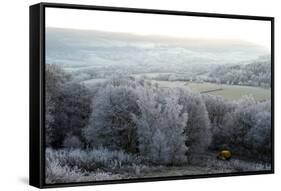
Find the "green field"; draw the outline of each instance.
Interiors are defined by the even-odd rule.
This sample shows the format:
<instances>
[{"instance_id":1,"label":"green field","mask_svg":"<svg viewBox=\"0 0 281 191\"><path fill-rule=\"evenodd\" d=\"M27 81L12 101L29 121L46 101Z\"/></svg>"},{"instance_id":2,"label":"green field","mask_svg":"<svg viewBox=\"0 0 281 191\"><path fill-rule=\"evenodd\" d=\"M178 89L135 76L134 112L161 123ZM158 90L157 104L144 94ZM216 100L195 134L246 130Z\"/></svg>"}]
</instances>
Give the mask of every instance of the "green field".
<instances>
[{"instance_id":1,"label":"green field","mask_svg":"<svg viewBox=\"0 0 281 191\"><path fill-rule=\"evenodd\" d=\"M159 87L166 88L170 88L177 87L190 89L190 90L204 94L207 93L207 94L223 96L225 99L230 100L238 100L244 96L248 95L252 95L257 101L260 101L270 99L271 95L271 91L272 90L258 87L246 86L221 84L209 83L206 82L202 83L183 81L165 81L149 80L154 83L158 83ZM83 82L87 87L92 88L98 83L102 83L107 79L92 79Z\"/></svg>"},{"instance_id":2,"label":"green field","mask_svg":"<svg viewBox=\"0 0 281 191\"><path fill-rule=\"evenodd\" d=\"M263 100L270 99L271 95L271 93L270 89L266 89L258 87L247 86L231 85L225 85L210 83L198 83L194 82L174 81L153 81L157 83L158 83L160 87L166 88L170 87L175 87L188 88L194 91L202 93L206 93L214 95L219 95L224 97L225 99L230 100L237 100L247 95L252 95L255 99L259 101Z\"/></svg>"}]
</instances>

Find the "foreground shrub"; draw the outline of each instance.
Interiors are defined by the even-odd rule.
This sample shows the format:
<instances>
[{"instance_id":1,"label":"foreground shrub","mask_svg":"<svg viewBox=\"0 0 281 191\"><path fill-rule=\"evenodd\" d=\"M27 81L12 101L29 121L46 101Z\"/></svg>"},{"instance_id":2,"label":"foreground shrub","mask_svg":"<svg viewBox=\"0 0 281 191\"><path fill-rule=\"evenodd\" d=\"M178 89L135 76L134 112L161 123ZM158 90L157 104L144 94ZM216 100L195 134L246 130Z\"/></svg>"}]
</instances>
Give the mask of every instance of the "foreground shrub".
<instances>
[{"instance_id":1,"label":"foreground shrub","mask_svg":"<svg viewBox=\"0 0 281 191\"><path fill-rule=\"evenodd\" d=\"M97 149L93 149L85 150L75 149L67 150L63 149L59 150L47 149L46 152L46 158L50 161L54 161L58 160L59 164L63 166L68 166L72 168L77 166L79 169L83 169L87 171L95 171L99 169L109 170L110 171L115 169L119 169L125 166L131 166L135 164L140 164L144 160L139 157L127 154L122 151L111 151L105 148L101 148Z\"/></svg>"},{"instance_id":2,"label":"foreground shrub","mask_svg":"<svg viewBox=\"0 0 281 191\"><path fill-rule=\"evenodd\" d=\"M49 160L47 157L46 166L46 183L50 184L55 183L63 183L80 182L110 180L116 179L120 179L124 178L121 175L117 174L113 174L109 172L98 171L94 172L88 172L84 170L80 169L76 166L75 167L71 167L67 165L61 165L59 161L60 160Z\"/></svg>"}]
</instances>

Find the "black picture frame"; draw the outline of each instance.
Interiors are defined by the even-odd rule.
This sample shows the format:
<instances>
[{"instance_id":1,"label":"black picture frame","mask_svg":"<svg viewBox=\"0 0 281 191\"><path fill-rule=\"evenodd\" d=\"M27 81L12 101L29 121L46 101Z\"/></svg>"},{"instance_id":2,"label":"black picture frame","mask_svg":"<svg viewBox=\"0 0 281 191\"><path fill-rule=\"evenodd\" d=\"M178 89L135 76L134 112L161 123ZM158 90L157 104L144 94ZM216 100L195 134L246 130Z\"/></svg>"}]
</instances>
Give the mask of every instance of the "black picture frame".
<instances>
[{"instance_id":1,"label":"black picture frame","mask_svg":"<svg viewBox=\"0 0 281 191\"><path fill-rule=\"evenodd\" d=\"M30 75L30 125L29 170L29 184L36 187L41 188L66 187L71 186L80 186L105 184L126 183L139 182L158 181L171 180L186 179L233 176L265 174L270 174L274 173L274 17L224 14L177 11L166 10L144 9L135 8L113 7L68 4L46 3L41 3L30 6ZM116 180L93 182L66 183L48 184L44 183L45 177L45 154L44 150L45 146L45 131L44 127L45 113L45 101L44 103L45 94L44 90L45 86L45 77L44 73L45 69L45 8L49 7L54 8L61 8L87 10L96 10L120 12L142 13L144 14L149 13L167 15L174 15L221 18L254 20L271 21L271 104L271 118L272 126L271 131L272 145L271 162L272 166L271 170L261 171L245 172L196 175L176 176L169 177L148 178Z\"/></svg>"}]
</instances>

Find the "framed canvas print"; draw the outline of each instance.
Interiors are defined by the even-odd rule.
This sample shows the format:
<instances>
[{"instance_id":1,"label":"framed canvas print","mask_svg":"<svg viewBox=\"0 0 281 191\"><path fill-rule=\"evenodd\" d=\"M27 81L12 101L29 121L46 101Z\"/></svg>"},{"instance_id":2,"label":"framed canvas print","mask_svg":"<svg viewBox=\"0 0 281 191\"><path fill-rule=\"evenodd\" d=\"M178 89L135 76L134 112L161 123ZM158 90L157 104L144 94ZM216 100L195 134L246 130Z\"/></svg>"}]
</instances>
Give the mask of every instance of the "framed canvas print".
<instances>
[{"instance_id":1,"label":"framed canvas print","mask_svg":"<svg viewBox=\"0 0 281 191\"><path fill-rule=\"evenodd\" d=\"M144 9L43 3L30 6L30 184L39 188L165 180L243 175L265 174L274 173L274 18L257 16L235 15Z\"/></svg>"}]
</instances>

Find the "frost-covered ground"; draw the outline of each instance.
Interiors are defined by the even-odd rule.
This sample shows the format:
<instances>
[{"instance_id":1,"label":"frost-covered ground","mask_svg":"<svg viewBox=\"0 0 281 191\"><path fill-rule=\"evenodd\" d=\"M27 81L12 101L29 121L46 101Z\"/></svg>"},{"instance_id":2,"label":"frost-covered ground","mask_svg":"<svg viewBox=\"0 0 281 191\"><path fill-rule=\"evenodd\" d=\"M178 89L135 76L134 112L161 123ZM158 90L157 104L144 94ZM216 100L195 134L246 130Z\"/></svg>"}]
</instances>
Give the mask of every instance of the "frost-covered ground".
<instances>
[{"instance_id":1,"label":"frost-covered ground","mask_svg":"<svg viewBox=\"0 0 281 191\"><path fill-rule=\"evenodd\" d=\"M270 170L271 168L270 164L255 162L251 162L235 157L228 161L224 161L216 159L216 154L211 152L199 155L193 158L188 164L177 166L166 166L147 163L144 158L141 158L137 156L132 156L120 151L112 151L102 148L95 150L88 151L74 150L60 150L46 149L46 183L50 184L55 183L76 182L99 181L108 180L127 179L140 178L159 177L172 176L195 175L206 174L223 173L240 172L253 171Z\"/></svg>"}]
</instances>

